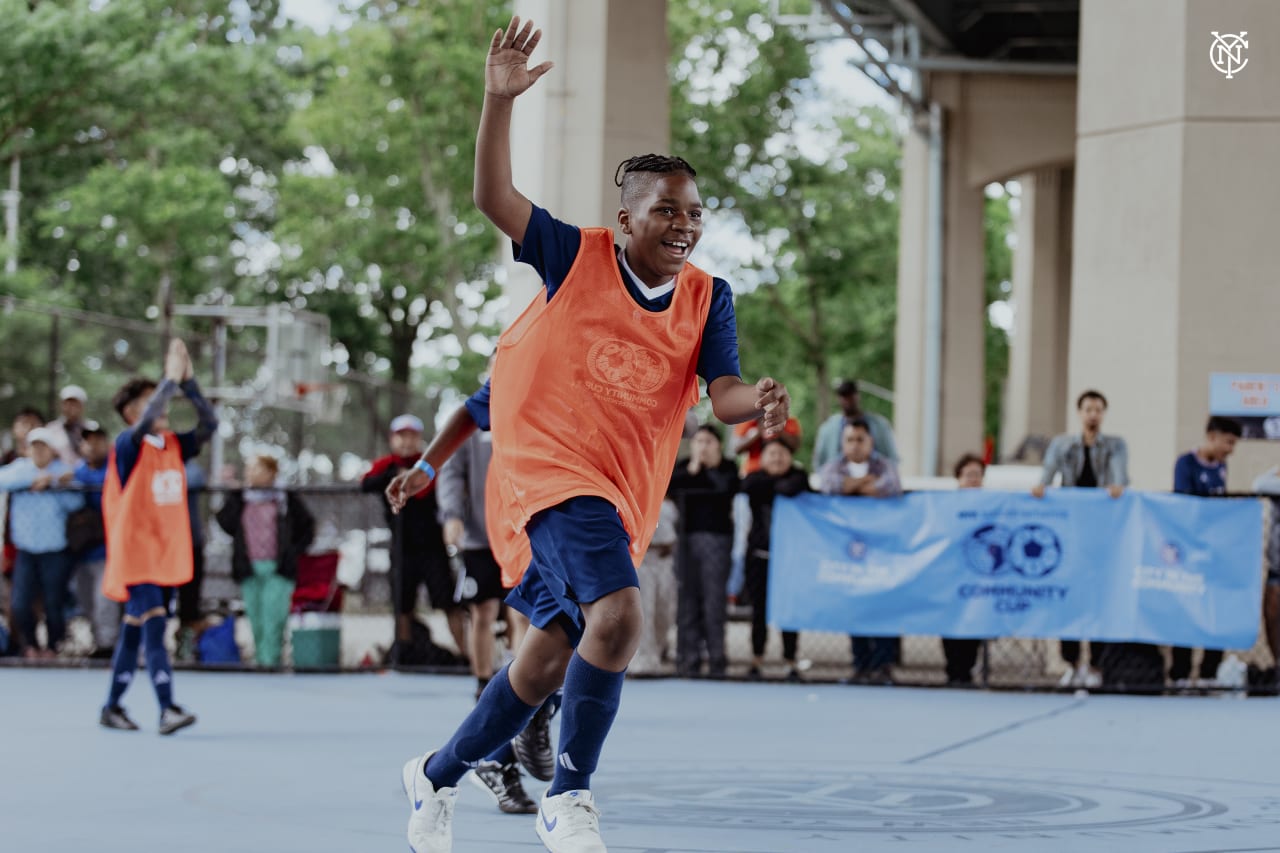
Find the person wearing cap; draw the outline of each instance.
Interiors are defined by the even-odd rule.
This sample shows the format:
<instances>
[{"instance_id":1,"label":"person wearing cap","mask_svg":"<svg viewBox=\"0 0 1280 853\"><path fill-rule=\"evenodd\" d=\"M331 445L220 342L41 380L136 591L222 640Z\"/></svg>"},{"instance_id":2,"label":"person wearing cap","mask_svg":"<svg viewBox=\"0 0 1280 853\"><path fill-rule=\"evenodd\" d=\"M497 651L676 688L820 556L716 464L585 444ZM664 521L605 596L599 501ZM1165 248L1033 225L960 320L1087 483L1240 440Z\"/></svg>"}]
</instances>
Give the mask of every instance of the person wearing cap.
<instances>
[{"instance_id":1,"label":"person wearing cap","mask_svg":"<svg viewBox=\"0 0 1280 853\"><path fill-rule=\"evenodd\" d=\"M859 389L857 381L846 379L839 382L834 389L841 411L831 415L820 427L815 440L812 470L818 471L833 460L839 459L842 455L842 438L844 425L860 417L868 424L876 453L897 465L900 461L891 422L881 415L862 410Z\"/></svg>"},{"instance_id":2,"label":"person wearing cap","mask_svg":"<svg viewBox=\"0 0 1280 853\"><path fill-rule=\"evenodd\" d=\"M83 435L85 405L88 399L85 389L77 385L67 385L60 391L60 417L45 426L55 434L56 446L60 457L71 469L75 468L80 459L82 433Z\"/></svg>"},{"instance_id":3,"label":"person wearing cap","mask_svg":"<svg viewBox=\"0 0 1280 853\"><path fill-rule=\"evenodd\" d=\"M30 659L53 657L66 634L65 599L72 566L66 535L67 517L83 505L84 497L77 492L60 490L71 480L72 472L57 456L57 435L47 427L36 427L26 435L28 455L0 468L0 490L15 492L10 498L10 529L17 553L13 578L12 607L16 628L25 646L24 655ZM43 650L38 646L34 605L38 593L43 600L48 644Z\"/></svg>"},{"instance_id":4,"label":"person wearing cap","mask_svg":"<svg viewBox=\"0 0 1280 853\"><path fill-rule=\"evenodd\" d=\"M81 434L80 460L74 470L74 481L82 489L85 496L85 507L71 517L68 527L68 537L74 564L73 572L77 600L89 618L95 648L91 658L110 659L118 637L121 611L119 603L112 601L102 592L102 582L106 564L106 551L101 502L111 448L110 438L101 424L92 420L83 422Z\"/></svg>"},{"instance_id":5,"label":"person wearing cap","mask_svg":"<svg viewBox=\"0 0 1280 853\"><path fill-rule=\"evenodd\" d=\"M468 647L466 640L466 607L454 601L454 581L438 516L437 498L433 488L414 496L401 514L394 514L385 499L385 490L399 473L414 466L423 448L424 423L416 415L402 414L392 420L389 427L390 453L374 461L361 483L362 491L384 494L387 522L392 532L391 551L393 592L396 620L392 660L398 664L415 663L405 658L413 638L413 627L419 586L426 585L431 607L445 612L451 634L460 653L464 656Z\"/></svg>"}]
</instances>

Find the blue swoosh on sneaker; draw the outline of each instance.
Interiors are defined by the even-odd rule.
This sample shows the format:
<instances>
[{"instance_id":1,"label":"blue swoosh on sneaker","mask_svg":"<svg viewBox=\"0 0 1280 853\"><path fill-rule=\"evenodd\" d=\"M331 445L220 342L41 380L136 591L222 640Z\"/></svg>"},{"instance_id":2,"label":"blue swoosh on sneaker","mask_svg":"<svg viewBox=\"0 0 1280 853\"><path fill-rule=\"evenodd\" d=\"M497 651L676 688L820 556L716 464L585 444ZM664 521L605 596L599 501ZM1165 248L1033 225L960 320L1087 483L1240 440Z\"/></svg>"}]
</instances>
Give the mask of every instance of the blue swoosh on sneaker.
<instances>
[{"instance_id":1,"label":"blue swoosh on sneaker","mask_svg":"<svg viewBox=\"0 0 1280 853\"><path fill-rule=\"evenodd\" d=\"M539 812L544 827L547 832L553 832L558 823L558 816L549 822L545 819L545 814L540 811Z\"/></svg>"},{"instance_id":2,"label":"blue swoosh on sneaker","mask_svg":"<svg viewBox=\"0 0 1280 853\"><path fill-rule=\"evenodd\" d=\"M417 774L415 770L414 779L413 794L415 811L420 810L424 801L418 798L416 790L417 780Z\"/></svg>"}]
</instances>

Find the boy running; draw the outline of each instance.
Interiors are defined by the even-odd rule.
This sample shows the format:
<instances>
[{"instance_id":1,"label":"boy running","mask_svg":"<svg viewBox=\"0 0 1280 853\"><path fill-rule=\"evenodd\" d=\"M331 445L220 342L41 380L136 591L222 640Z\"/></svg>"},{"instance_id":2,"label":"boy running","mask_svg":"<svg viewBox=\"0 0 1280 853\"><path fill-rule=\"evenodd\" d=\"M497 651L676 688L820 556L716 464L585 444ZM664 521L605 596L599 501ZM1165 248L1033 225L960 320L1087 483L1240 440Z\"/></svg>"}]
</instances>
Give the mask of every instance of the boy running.
<instances>
[{"instance_id":1,"label":"boy running","mask_svg":"<svg viewBox=\"0 0 1280 853\"><path fill-rule=\"evenodd\" d=\"M770 377L751 385L740 380L730 286L687 263L702 233L702 207L691 166L680 158L645 155L623 163L618 223L629 241L620 252L609 229L570 227L533 205L512 183L509 135L514 100L552 67L526 64L542 33L515 18L494 36L487 59L485 100L477 141L474 198L480 210L518 245L518 259L537 268L547 289L500 337L492 381L468 403L471 416L484 404L494 435L485 511L492 547L508 583L519 581L507 601L531 619L531 627L513 663L496 675L447 745L406 763L401 776L411 807L407 838L414 853L450 852L456 784L467 771L522 730L552 691L564 683L559 753L555 777L539 805L537 835L552 853L605 852L589 782L617 711L624 673L641 635L642 619L636 569L654 531L688 409L698 400L698 377L705 379L716 416L728 424L759 418L767 435L779 433L788 418L789 394ZM435 459L431 450L456 451L455 435L441 436L415 468L391 485L393 504L424 489L447 454Z\"/></svg>"}]
</instances>

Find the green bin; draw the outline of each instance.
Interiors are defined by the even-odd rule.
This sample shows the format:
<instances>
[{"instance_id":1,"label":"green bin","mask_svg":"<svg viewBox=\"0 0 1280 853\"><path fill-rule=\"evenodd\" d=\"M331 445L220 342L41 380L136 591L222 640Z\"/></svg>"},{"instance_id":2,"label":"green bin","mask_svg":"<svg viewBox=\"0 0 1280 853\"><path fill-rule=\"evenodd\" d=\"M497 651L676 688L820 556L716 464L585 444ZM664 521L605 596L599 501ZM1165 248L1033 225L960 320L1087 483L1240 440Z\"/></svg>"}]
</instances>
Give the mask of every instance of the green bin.
<instances>
[{"instance_id":1,"label":"green bin","mask_svg":"<svg viewBox=\"0 0 1280 853\"><path fill-rule=\"evenodd\" d=\"M293 668L298 669L335 669L339 667L341 656L341 615L334 613L302 613L290 615L290 626Z\"/></svg>"}]
</instances>

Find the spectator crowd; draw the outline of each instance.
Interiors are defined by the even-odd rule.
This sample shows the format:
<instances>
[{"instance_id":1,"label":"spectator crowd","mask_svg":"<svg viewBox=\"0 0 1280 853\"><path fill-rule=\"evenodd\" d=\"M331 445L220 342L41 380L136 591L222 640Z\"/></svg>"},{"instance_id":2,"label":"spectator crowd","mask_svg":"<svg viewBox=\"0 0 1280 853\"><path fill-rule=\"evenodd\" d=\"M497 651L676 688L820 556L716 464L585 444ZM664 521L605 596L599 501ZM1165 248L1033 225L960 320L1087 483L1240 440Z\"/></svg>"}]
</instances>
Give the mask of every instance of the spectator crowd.
<instances>
[{"instance_id":1,"label":"spectator crowd","mask_svg":"<svg viewBox=\"0 0 1280 853\"><path fill-rule=\"evenodd\" d=\"M808 468L798 461L805 430L794 416L779 435L765 439L757 421L740 424L727 437L711 424L688 424L684 453L674 467L657 534L639 567L646 627L630 673L721 678L729 672L728 632L734 618L750 621L750 653L745 676L801 680L807 668L795 631L780 631L781 667L775 669L766 655L772 630L766 619L770 573L788 570L769 561L773 501L810 491L855 500L885 500L904 494L893 426L886 417L863 408L857 382L844 379L833 388L836 411L818 425ZM92 640L87 655L108 660L118 644L123 607L103 592L108 550L101 503L113 447L112 430L85 415L92 405L83 387L69 385L61 390L59 417L49 421L35 408L21 409L12 421L0 470L5 576L0 652L34 662L54 658L66 641L69 622L82 619ZM434 484L395 515L387 508L393 630L383 662L401 665L467 665L477 678L477 695L523 634L522 617L502 602L506 593L484 529L484 489L489 453L487 433L476 433ZM301 493L283 487L279 457L264 453L247 459L241 483L222 483L212 517L231 542L231 570L253 638L253 661L263 668L286 663L287 629L300 567L316 538L317 521ZM1214 683L1224 650L1162 649L1138 643L1108 643L1086 639L1060 641L1061 686L1093 688L1142 676L1180 689ZM1097 488L1118 499L1130 485L1127 441L1103 430L1109 402L1101 392L1087 389L1075 402L1079 428L1049 441L1032 495L1042 499L1051 488ZM1207 498L1227 494L1227 463L1244 431L1238 421L1212 416L1198 445L1173 461L1173 491ZM195 659L201 635L212 626L201 607L205 532L198 499L205 475L195 454L185 462L194 573L175 595L178 659ZM425 445L426 425L410 413L389 422L387 455L371 462L360 489L380 497L397 474L414 465ZM902 655L900 637L851 635L849 683L892 684ZM1274 661L1280 652L1280 512L1273 512L1267 547L1269 572L1264 593L1263 630ZM940 642L947 684L973 684L983 641L943 637ZM957 488L982 488L990 459L973 452L955 462ZM418 615L424 596L431 609L442 612L452 648L437 644ZM1258 475L1253 491L1280 503L1279 466Z\"/></svg>"}]
</instances>

